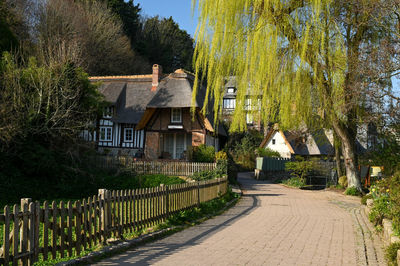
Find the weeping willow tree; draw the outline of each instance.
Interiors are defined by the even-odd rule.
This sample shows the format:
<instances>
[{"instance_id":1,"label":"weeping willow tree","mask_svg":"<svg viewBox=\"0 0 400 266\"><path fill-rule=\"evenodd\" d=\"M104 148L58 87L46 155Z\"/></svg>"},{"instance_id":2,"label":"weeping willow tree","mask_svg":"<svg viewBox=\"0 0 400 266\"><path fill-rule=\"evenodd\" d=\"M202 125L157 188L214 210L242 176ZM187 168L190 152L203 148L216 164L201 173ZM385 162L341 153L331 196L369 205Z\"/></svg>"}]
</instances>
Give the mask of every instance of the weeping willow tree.
<instances>
[{"instance_id":1,"label":"weeping willow tree","mask_svg":"<svg viewBox=\"0 0 400 266\"><path fill-rule=\"evenodd\" d=\"M361 190L361 184L357 169L356 151L355 147L357 128L365 112L366 91L370 88L371 78L366 78L360 66L367 61L370 49L379 49L379 42L389 36L396 36L396 19L394 15L399 1L384 0L236 0L193 0L193 6L199 5L199 23L196 35L196 43L194 62L196 76L195 88L205 79L207 83L207 92L203 112L212 102L216 121L220 112L226 77L235 75L238 89L235 109L230 130L239 131L246 129L246 113L257 114L263 123L278 122L283 130L307 126L309 128L320 126L332 128L341 142L349 185ZM246 98L251 98L251 108L246 105Z\"/></svg>"}]
</instances>

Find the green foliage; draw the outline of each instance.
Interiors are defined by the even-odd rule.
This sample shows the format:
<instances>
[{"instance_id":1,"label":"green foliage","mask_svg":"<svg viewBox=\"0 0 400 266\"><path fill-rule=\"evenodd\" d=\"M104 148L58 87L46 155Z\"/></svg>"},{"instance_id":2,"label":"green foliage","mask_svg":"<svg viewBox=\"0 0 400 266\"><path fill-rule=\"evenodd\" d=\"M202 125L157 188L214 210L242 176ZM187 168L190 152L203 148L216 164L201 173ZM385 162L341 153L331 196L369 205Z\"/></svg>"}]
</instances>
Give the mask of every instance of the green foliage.
<instances>
[{"instance_id":1,"label":"green foliage","mask_svg":"<svg viewBox=\"0 0 400 266\"><path fill-rule=\"evenodd\" d=\"M256 154L255 150L257 149L261 142L263 138L263 136L260 132L256 131L249 131L242 133L231 133L229 137L228 143L226 145L226 149L229 155L237 166L241 168L240 170L245 171L253 171L255 167Z\"/></svg>"},{"instance_id":2,"label":"green foliage","mask_svg":"<svg viewBox=\"0 0 400 266\"><path fill-rule=\"evenodd\" d=\"M280 152L274 151L268 148L264 148L258 147L256 150L256 156L261 157L268 157L279 158L281 157L279 153Z\"/></svg>"},{"instance_id":3,"label":"green foliage","mask_svg":"<svg viewBox=\"0 0 400 266\"><path fill-rule=\"evenodd\" d=\"M227 160L221 160L221 159L217 161L217 165L215 169L213 170L197 172L192 176L192 179L199 181L214 179L223 177L227 175L228 169L229 168Z\"/></svg>"},{"instance_id":4,"label":"green foliage","mask_svg":"<svg viewBox=\"0 0 400 266\"><path fill-rule=\"evenodd\" d=\"M371 193L374 199L373 207L372 207L370 215L370 219L376 224L380 224L383 218L387 218L392 220L393 227L394 231L397 235L400 235L400 170L393 175L393 176L385 178L381 180L376 181L374 185L371 188Z\"/></svg>"},{"instance_id":5,"label":"green foliage","mask_svg":"<svg viewBox=\"0 0 400 266\"><path fill-rule=\"evenodd\" d=\"M367 195L363 195L361 199L361 203L362 205L366 205L367 204L367 200L370 199L374 198L373 197L372 194L365 194Z\"/></svg>"},{"instance_id":6,"label":"green foliage","mask_svg":"<svg viewBox=\"0 0 400 266\"><path fill-rule=\"evenodd\" d=\"M0 63L0 141L2 147L9 147L18 143L25 143L27 138L50 142L62 139L62 143L67 144L73 139L96 118L103 105L102 98L95 86L91 84L86 73L68 61L64 62L52 61L39 61L32 56L27 63L21 62L11 54L5 53Z\"/></svg>"},{"instance_id":7,"label":"green foliage","mask_svg":"<svg viewBox=\"0 0 400 266\"><path fill-rule=\"evenodd\" d=\"M398 138L400 135L400 126L393 126L390 131L385 134L381 134L379 137L381 141L381 143L377 145L376 149L364 155L362 159L368 165L383 166L384 172L387 176L393 175L396 171L400 171L400 143L398 142Z\"/></svg>"},{"instance_id":8,"label":"green foliage","mask_svg":"<svg viewBox=\"0 0 400 266\"><path fill-rule=\"evenodd\" d=\"M212 146L206 146L205 144L201 144L201 145L192 148L193 150L192 156L192 160L195 162L203 162L210 163L215 161L215 148Z\"/></svg>"},{"instance_id":9,"label":"green foliage","mask_svg":"<svg viewBox=\"0 0 400 266\"><path fill-rule=\"evenodd\" d=\"M0 18L0 55L1 55L3 51L9 51L13 48L15 48L18 44L18 42L16 38L5 21L4 21L2 15Z\"/></svg>"},{"instance_id":10,"label":"green foliage","mask_svg":"<svg viewBox=\"0 0 400 266\"><path fill-rule=\"evenodd\" d=\"M297 177L301 179L305 179L305 178L315 167L315 165L313 161L309 160L305 160L300 156L296 156L296 161L292 162L288 162L284 165L286 170L291 172L292 177Z\"/></svg>"},{"instance_id":11,"label":"green foliage","mask_svg":"<svg viewBox=\"0 0 400 266\"><path fill-rule=\"evenodd\" d=\"M159 174L154 174L152 175L140 175L135 178L138 179L138 180L140 187L155 187L160 186L160 184L168 185L177 184L182 184L186 182L182 179L178 177L174 176L170 176Z\"/></svg>"},{"instance_id":12,"label":"green foliage","mask_svg":"<svg viewBox=\"0 0 400 266\"><path fill-rule=\"evenodd\" d=\"M345 195L357 196L361 196L362 194L357 188L352 186L353 187L349 187L345 190L344 194L345 192Z\"/></svg>"},{"instance_id":13,"label":"green foliage","mask_svg":"<svg viewBox=\"0 0 400 266\"><path fill-rule=\"evenodd\" d=\"M348 184L347 176L341 176L340 178L339 176L338 184L343 188L347 188Z\"/></svg>"},{"instance_id":14,"label":"green foliage","mask_svg":"<svg viewBox=\"0 0 400 266\"><path fill-rule=\"evenodd\" d=\"M375 225L381 225L384 218L390 216L390 206L389 197L386 195L382 195L379 197L374 199L374 203L369 214L369 220Z\"/></svg>"},{"instance_id":15,"label":"green foliage","mask_svg":"<svg viewBox=\"0 0 400 266\"><path fill-rule=\"evenodd\" d=\"M192 179L196 180L197 181L201 181L213 179L219 178L220 176L216 171L210 170L207 170L203 171L197 172L193 174Z\"/></svg>"},{"instance_id":16,"label":"green foliage","mask_svg":"<svg viewBox=\"0 0 400 266\"><path fill-rule=\"evenodd\" d=\"M215 155L215 159L218 163L219 160L227 160L228 158L227 154L226 152L221 150L222 151L217 152Z\"/></svg>"},{"instance_id":17,"label":"green foliage","mask_svg":"<svg viewBox=\"0 0 400 266\"><path fill-rule=\"evenodd\" d=\"M140 10L139 4L134 4L133 0L126 1L122 0L98 0L98 1L107 3L107 5L117 17L119 17L123 25L123 29L125 33L131 40L133 47L137 41L137 36L140 30L141 25L140 21L141 19L140 14Z\"/></svg>"},{"instance_id":18,"label":"green foliage","mask_svg":"<svg viewBox=\"0 0 400 266\"><path fill-rule=\"evenodd\" d=\"M397 252L400 248L400 242L394 242L396 243L392 243L386 248L385 253L385 257L387 261L389 266L397 266Z\"/></svg>"},{"instance_id":19,"label":"green foliage","mask_svg":"<svg viewBox=\"0 0 400 266\"><path fill-rule=\"evenodd\" d=\"M282 183L289 186L298 188L303 187L306 185L306 181L305 178L295 177L293 177L282 181Z\"/></svg>"},{"instance_id":20,"label":"green foliage","mask_svg":"<svg viewBox=\"0 0 400 266\"><path fill-rule=\"evenodd\" d=\"M183 68L189 71L192 71L192 59L194 48L194 44L193 40L187 32L179 28L179 25L171 18L160 18L157 16L150 18L145 20L141 29L139 38L136 39L134 46L137 51L151 62L161 64L164 72L169 73L174 71L179 68Z\"/></svg>"},{"instance_id":21,"label":"green foliage","mask_svg":"<svg viewBox=\"0 0 400 266\"><path fill-rule=\"evenodd\" d=\"M29 145L23 145L21 149L16 151L18 155L11 155L4 153L0 153L0 205L19 203L20 198L30 197L36 200L69 199L81 199L88 196L97 195L98 189L103 188L115 190L130 189L142 187L152 187L157 186L162 183L167 185L184 183L183 180L177 177L170 177L163 175L147 175L141 176L124 169L112 170L97 168L95 164L92 164L82 156L78 158L72 157L57 150L49 149L43 145L40 145L36 142L30 142Z\"/></svg>"}]
</instances>

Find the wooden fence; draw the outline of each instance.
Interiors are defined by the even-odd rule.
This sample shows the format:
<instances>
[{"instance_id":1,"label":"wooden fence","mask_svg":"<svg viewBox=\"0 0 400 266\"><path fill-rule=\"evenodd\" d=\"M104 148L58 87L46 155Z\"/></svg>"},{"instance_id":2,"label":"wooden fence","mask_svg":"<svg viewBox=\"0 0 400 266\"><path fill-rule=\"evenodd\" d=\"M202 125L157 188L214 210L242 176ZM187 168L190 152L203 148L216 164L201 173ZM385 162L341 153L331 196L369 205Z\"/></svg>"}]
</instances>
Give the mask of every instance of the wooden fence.
<instances>
[{"instance_id":1,"label":"wooden fence","mask_svg":"<svg viewBox=\"0 0 400 266\"><path fill-rule=\"evenodd\" d=\"M163 222L170 216L177 212L195 207L202 203L213 199L227 192L227 178L219 178L219 179L151 188L128 190L111 191L103 189L99 190L98 195L79 201L58 204L53 201L50 205L47 201L41 206L39 202L33 202L29 199L21 199L21 209L17 204L12 207L5 206L4 213L0 215L0 223L2 231L2 243L0 251L0 265L18 264L30 265L39 260L45 260L69 256L80 255L82 250L86 250L100 243L104 243L111 238L122 239L124 234L151 227Z\"/></svg>"},{"instance_id":2,"label":"wooden fence","mask_svg":"<svg viewBox=\"0 0 400 266\"><path fill-rule=\"evenodd\" d=\"M285 169L285 164L290 161L290 159L284 158L279 158L261 157L257 157L256 160L256 169L261 170L266 172L273 171L284 171Z\"/></svg>"},{"instance_id":3,"label":"wooden fence","mask_svg":"<svg viewBox=\"0 0 400 266\"><path fill-rule=\"evenodd\" d=\"M93 158L95 164L99 167L108 169L112 168L125 167L133 170L139 174L161 174L177 176L190 176L197 172L214 170L216 167L216 163L200 163L194 162L172 161L151 161L135 160L135 158L127 156L120 156L116 157L110 156L97 156Z\"/></svg>"}]
</instances>

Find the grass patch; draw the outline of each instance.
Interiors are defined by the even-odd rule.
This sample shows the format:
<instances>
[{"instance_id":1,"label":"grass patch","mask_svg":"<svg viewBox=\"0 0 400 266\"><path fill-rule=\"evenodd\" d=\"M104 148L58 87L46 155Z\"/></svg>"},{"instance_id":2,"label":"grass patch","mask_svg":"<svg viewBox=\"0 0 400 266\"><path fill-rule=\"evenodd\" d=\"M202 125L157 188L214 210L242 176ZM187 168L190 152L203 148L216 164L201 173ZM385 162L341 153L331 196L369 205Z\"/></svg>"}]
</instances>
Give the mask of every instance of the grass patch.
<instances>
[{"instance_id":1,"label":"grass patch","mask_svg":"<svg viewBox=\"0 0 400 266\"><path fill-rule=\"evenodd\" d=\"M361 192L355 187L349 187L345 190L344 194L345 192L345 195L356 196L362 196L362 192Z\"/></svg>"},{"instance_id":2,"label":"grass patch","mask_svg":"<svg viewBox=\"0 0 400 266\"><path fill-rule=\"evenodd\" d=\"M295 177L293 177L282 181L282 183L288 186L297 188L304 187L306 185L306 181L305 178Z\"/></svg>"}]
</instances>

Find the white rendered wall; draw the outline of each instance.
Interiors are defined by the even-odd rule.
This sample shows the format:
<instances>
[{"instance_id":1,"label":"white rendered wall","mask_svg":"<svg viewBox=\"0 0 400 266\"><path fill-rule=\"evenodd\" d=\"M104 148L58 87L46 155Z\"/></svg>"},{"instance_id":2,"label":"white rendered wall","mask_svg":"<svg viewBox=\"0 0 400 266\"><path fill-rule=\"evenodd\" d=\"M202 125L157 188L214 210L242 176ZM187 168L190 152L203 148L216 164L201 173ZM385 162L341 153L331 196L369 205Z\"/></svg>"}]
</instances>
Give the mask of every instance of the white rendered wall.
<instances>
[{"instance_id":1,"label":"white rendered wall","mask_svg":"<svg viewBox=\"0 0 400 266\"><path fill-rule=\"evenodd\" d=\"M268 148L274 151L278 151L282 158L291 158L291 154L290 150L287 145L285 141L280 132L276 131L277 132L274 132L272 136L265 146L264 148ZM275 144L273 144L273 140L275 140Z\"/></svg>"}]
</instances>

